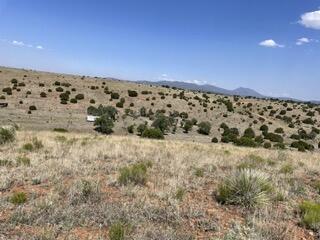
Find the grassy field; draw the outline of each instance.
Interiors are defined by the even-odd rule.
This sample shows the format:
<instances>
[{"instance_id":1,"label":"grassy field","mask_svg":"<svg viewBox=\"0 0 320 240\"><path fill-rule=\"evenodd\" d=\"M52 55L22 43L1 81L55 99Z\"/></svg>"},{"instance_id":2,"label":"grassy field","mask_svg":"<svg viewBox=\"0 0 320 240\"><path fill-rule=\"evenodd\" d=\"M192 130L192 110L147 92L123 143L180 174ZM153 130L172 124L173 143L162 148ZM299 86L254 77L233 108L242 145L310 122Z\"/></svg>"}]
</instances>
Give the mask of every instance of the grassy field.
<instances>
[{"instance_id":1,"label":"grassy field","mask_svg":"<svg viewBox=\"0 0 320 240\"><path fill-rule=\"evenodd\" d=\"M320 143L320 107L312 104L277 100L232 96L226 96L141 84L113 79L50 73L0 67L0 102L9 105L0 109L0 239L90 239L185 240L198 239L221 240L298 240L319 239L320 235ZM86 121L88 107L97 112L98 120L95 124Z\"/></svg>"},{"instance_id":2,"label":"grassy field","mask_svg":"<svg viewBox=\"0 0 320 240\"><path fill-rule=\"evenodd\" d=\"M17 131L15 140L6 144L0 145L0 192L0 238L6 239L191 239L317 239L320 221L319 208L313 211L312 219L303 212L302 203L319 200L320 154L315 152L302 153L291 151L269 150L250 148L241 148L226 144L197 143L174 140L150 140L132 136L106 136L88 133L56 133L48 131ZM237 195L224 194L223 190L234 178L237 189ZM248 183L242 190L240 174L249 174ZM267 190L256 185L260 181L269 186Z\"/></svg>"}]
</instances>

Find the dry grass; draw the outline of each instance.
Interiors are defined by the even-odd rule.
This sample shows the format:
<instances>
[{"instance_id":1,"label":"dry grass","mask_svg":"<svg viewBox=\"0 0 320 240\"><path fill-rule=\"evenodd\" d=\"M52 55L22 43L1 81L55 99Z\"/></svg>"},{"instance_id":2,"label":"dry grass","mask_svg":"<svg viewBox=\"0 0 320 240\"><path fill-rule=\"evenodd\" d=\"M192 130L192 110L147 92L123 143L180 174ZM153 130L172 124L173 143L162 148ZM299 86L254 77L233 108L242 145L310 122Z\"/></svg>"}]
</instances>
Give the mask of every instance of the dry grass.
<instances>
[{"instance_id":1,"label":"dry grass","mask_svg":"<svg viewBox=\"0 0 320 240\"><path fill-rule=\"evenodd\" d=\"M0 238L9 239L108 239L108 232L111 226L120 222L125 226L126 239L315 239L315 235L310 235L308 231L300 226L299 204L303 199L319 200L318 190L313 187L320 174L320 154L245 148L240 148L229 145L196 143L170 140L161 141L147 140L136 137L105 136L90 134L69 133L63 134L49 132L17 131L17 141L0 147L0 159L11 161L12 165L0 166ZM273 198L269 205L249 210L239 206L221 205L216 199L218 185L242 164L247 162L258 161L249 167L258 169L268 176L274 188ZM147 169L147 177L145 185L121 185L118 181L119 169L140 162L150 162L153 166ZM27 200L24 204L15 205L10 202L10 197L16 192L25 192ZM32 142L35 137L44 146L34 151L23 151L22 147L25 143ZM15 163L20 156L30 158L30 165L19 165ZM283 167L291 164L293 171L283 172ZM182 188L184 193L177 198L177 194ZM199 168L202 174L196 174Z\"/></svg>"}]
</instances>

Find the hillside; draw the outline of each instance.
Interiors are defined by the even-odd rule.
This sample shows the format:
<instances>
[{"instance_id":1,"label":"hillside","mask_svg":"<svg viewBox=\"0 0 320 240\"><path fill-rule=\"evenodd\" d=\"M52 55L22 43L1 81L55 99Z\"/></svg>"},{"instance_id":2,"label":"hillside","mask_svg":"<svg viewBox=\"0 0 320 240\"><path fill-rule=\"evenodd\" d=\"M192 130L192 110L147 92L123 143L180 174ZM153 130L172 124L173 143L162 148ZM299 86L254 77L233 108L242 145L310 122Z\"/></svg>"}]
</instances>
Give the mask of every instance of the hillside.
<instances>
[{"instance_id":1,"label":"hillside","mask_svg":"<svg viewBox=\"0 0 320 240\"><path fill-rule=\"evenodd\" d=\"M149 126L161 115L165 115L169 126L163 131L166 139L172 139L189 140L203 142L220 141L240 144L270 147L270 143L275 148L288 148L294 142L294 147L304 150L317 149L319 141L320 109L317 105L308 105L304 103L258 99L249 97L237 97L203 93L199 92L151 85L141 84L113 79L50 73L18 69L0 68L0 76L1 102L8 103L8 107L0 108L0 124L16 123L24 130L52 130L56 128L80 132L93 132L95 128L92 123L86 121L87 110L89 106L99 107L99 105L115 107L118 113L114 123L113 134L118 135L129 135L128 127L132 126L133 134L137 134L137 126L145 123ZM208 122L208 132L199 132L199 126L200 122ZM187 123L192 122L187 134L184 127ZM243 139L237 141L244 135L252 140ZM132 92L134 96L129 96L128 89ZM28 110L32 107L37 110Z\"/></svg>"}]
</instances>

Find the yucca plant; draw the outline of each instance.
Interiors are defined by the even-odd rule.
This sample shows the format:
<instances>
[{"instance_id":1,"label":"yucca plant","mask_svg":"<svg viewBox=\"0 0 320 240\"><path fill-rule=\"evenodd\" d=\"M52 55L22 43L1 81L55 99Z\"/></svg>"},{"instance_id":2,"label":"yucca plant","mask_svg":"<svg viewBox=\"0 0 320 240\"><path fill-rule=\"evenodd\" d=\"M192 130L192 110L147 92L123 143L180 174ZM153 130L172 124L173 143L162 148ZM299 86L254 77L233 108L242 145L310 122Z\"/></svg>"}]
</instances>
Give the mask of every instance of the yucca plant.
<instances>
[{"instance_id":1,"label":"yucca plant","mask_svg":"<svg viewBox=\"0 0 320 240\"><path fill-rule=\"evenodd\" d=\"M242 170L235 171L232 175L227 177L222 184L218 187L218 195L217 197L220 202L224 204L231 204L238 205L250 208L263 205L268 203L270 199L270 195L272 191L271 183L268 176L264 173L251 169L240 169Z\"/></svg>"}]
</instances>

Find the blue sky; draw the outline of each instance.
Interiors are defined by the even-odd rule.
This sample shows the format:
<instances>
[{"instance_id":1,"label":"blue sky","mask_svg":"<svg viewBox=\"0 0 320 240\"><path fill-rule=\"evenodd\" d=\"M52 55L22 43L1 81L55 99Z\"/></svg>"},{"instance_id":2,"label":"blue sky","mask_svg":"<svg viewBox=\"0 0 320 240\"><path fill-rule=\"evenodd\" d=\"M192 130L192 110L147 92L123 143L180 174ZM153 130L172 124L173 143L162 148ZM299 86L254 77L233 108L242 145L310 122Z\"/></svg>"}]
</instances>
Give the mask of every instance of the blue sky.
<instances>
[{"instance_id":1,"label":"blue sky","mask_svg":"<svg viewBox=\"0 0 320 240\"><path fill-rule=\"evenodd\" d=\"M64 0L0 0L0 65L29 68L43 70L99 76L109 76L132 80L173 80L212 84L230 89L240 87L250 87L266 95L279 96L288 96L303 99L320 99L320 0L271 0L267 1L247 0L127 0L84 1Z\"/></svg>"}]
</instances>

